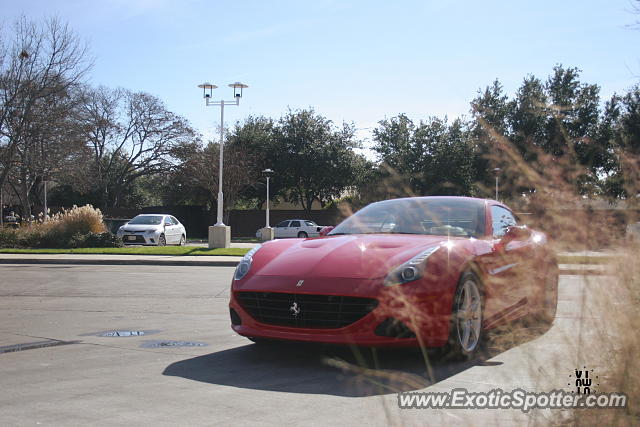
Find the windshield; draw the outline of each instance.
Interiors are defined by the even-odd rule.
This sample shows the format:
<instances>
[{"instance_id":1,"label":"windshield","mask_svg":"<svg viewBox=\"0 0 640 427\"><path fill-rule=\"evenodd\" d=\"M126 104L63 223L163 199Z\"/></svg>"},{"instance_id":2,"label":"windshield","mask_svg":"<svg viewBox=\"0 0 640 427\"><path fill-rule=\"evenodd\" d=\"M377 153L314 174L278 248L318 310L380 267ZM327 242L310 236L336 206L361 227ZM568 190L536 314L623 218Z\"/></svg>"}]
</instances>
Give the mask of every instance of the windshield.
<instances>
[{"instance_id":1,"label":"windshield","mask_svg":"<svg viewBox=\"0 0 640 427\"><path fill-rule=\"evenodd\" d=\"M414 199L401 199L378 202L367 206L344 221L328 234L330 235L349 234L367 234L378 233L435 235L469 237L481 237L484 233L484 204L481 200L465 199L412 198Z\"/></svg>"},{"instance_id":2,"label":"windshield","mask_svg":"<svg viewBox=\"0 0 640 427\"><path fill-rule=\"evenodd\" d=\"M158 225L162 223L163 216L138 216L129 221L129 224L134 225Z\"/></svg>"}]
</instances>

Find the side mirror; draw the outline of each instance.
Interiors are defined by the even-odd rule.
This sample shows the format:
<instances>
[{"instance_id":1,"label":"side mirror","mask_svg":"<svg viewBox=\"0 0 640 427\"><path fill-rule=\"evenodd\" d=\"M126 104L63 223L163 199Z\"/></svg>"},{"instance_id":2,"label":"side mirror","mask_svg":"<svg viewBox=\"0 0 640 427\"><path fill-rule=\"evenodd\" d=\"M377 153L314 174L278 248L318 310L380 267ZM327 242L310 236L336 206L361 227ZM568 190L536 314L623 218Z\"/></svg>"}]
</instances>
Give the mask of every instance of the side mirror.
<instances>
[{"instance_id":1,"label":"side mirror","mask_svg":"<svg viewBox=\"0 0 640 427\"><path fill-rule=\"evenodd\" d=\"M165 222L164 225L167 226L171 226L173 225L172 222Z\"/></svg>"},{"instance_id":2,"label":"side mirror","mask_svg":"<svg viewBox=\"0 0 640 427\"><path fill-rule=\"evenodd\" d=\"M512 241L517 240L526 240L530 238L532 233L528 227L524 226L508 226L504 234L499 241L495 243L494 248L495 251L503 251L508 244Z\"/></svg>"},{"instance_id":3,"label":"side mirror","mask_svg":"<svg viewBox=\"0 0 640 427\"><path fill-rule=\"evenodd\" d=\"M532 233L528 227L524 226L508 226L502 240L508 241L515 240L525 240L530 238Z\"/></svg>"},{"instance_id":4,"label":"side mirror","mask_svg":"<svg viewBox=\"0 0 640 427\"><path fill-rule=\"evenodd\" d=\"M326 226L321 229L319 233L321 237L322 236L325 236L335 228L335 226Z\"/></svg>"}]
</instances>

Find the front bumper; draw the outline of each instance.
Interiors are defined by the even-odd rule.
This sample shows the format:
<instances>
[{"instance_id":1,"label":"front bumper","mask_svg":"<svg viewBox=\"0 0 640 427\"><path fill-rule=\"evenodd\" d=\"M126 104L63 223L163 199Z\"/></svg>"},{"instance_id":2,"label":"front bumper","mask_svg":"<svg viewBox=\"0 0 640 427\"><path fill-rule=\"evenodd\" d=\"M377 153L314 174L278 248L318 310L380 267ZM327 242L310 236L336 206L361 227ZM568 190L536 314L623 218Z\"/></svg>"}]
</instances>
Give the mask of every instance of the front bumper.
<instances>
[{"instance_id":1,"label":"front bumper","mask_svg":"<svg viewBox=\"0 0 640 427\"><path fill-rule=\"evenodd\" d=\"M384 287L381 280L346 279L342 278L320 279L305 279L303 289L296 289L297 280L293 278L266 276L254 276L246 280L234 281L229 305L232 310L232 329L241 336L281 340L380 347L441 347L447 343L449 332L449 323L455 284L444 281L430 282L425 279L399 286ZM318 295L336 295L352 297L374 298L379 302L374 309L355 322L341 328L311 328L262 323L255 319L243 305L238 297L238 292L265 292L272 293ZM410 333L399 336L381 336L381 325L387 325L391 321L409 329ZM332 286L325 286L329 281Z\"/></svg>"},{"instance_id":2,"label":"front bumper","mask_svg":"<svg viewBox=\"0 0 640 427\"><path fill-rule=\"evenodd\" d=\"M118 232L117 235L122 240L124 244L129 245L157 245L160 233L134 232Z\"/></svg>"}]
</instances>

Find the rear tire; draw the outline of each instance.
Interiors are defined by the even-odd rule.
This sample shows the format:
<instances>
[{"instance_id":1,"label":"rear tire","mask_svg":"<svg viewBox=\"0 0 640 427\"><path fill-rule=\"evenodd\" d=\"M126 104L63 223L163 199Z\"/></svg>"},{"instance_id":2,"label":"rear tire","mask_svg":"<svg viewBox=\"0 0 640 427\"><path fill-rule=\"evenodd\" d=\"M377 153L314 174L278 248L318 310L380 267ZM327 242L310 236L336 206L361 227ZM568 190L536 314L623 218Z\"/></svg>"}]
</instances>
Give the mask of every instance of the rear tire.
<instances>
[{"instance_id":1,"label":"rear tire","mask_svg":"<svg viewBox=\"0 0 640 427\"><path fill-rule=\"evenodd\" d=\"M186 239L184 235L181 236L181 237L178 245L180 246L184 246L186 243Z\"/></svg>"},{"instance_id":2,"label":"rear tire","mask_svg":"<svg viewBox=\"0 0 640 427\"><path fill-rule=\"evenodd\" d=\"M297 237L300 238L307 238L308 236L308 234L306 232L302 231L298 233Z\"/></svg>"},{"instance_id":3,"label":"rear tire","mask_svg":"<svg viewBox=\"0 0 640 427\"><path fill-rule=\"evenodd\" d=\"M462 274L455 292L450 322L449 337L446 354L450 357L457 360L471 360L479 357L485 352L486 334L483 328L484 302L484 293L481 281L475 273L468 271Z\"/></svg>"}]
</instances>

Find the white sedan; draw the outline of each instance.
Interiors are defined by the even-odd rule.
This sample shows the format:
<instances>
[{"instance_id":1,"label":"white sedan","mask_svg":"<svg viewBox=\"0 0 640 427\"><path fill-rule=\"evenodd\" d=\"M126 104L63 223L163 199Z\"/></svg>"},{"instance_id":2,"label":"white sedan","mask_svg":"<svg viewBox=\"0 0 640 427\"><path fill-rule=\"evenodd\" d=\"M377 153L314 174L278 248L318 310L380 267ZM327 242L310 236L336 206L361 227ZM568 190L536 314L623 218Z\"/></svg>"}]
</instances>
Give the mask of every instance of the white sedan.
<instances>
[{"instance_id":1,"label":"white sedan","mask_svg":"<svg viewBox=\"0 0 640 427\"><path fill-rule=\"evenodd\" d=\"M296 237L301 238L314 237L318 237L319 233L323 226L318 226L314 221L299 219L292 219L288 220L282 221L274 227L274 237L279 238ZM260 238L260 230L258 230L255 235Z\"/></svg>"},{"instance_id":2,"label":"white sedan","mask_svg":"<svg viewBox=\"0 0 640 427\"><path fill-rule=\"evenodd\" d=\"M164 246L168 244L176 244L181 246L186 243L186 228L174 217L169 215L157 214L142 214L137 216L118 229L117 236L126 244L136 244Z\"/></svg>"}]
</instances>

